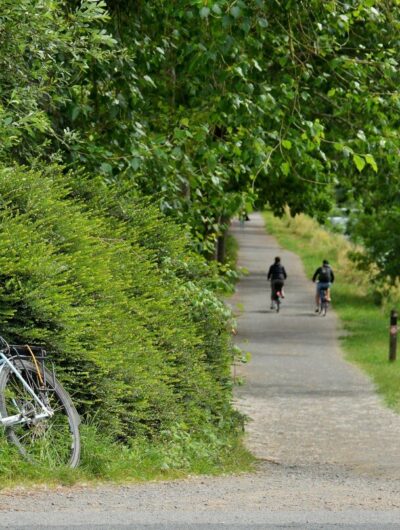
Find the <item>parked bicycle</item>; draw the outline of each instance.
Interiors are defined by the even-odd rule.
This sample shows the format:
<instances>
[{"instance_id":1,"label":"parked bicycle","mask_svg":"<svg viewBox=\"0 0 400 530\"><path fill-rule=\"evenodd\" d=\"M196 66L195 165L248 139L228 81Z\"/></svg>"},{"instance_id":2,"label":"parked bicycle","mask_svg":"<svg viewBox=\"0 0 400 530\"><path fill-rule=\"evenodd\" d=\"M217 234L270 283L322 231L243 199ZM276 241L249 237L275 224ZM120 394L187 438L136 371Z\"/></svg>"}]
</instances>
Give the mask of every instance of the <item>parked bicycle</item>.
<instances>
[{"instance_id":1,"label":"parked bicycle","mask_svg":"<svg viewBox=\"0 0 400 530\"><path fill-rule=\"evenodd\" d=\"M10 345L0 336L0 426L3 426L8 441L15 445L26 460L48 467L67 466L74 468L78 465L80 457L80 440L79 429L80 419L69 395L56 378L53 365L50 369L46 366L46 352L43 348L26 345Z\"/></svg>"}]
</instances>

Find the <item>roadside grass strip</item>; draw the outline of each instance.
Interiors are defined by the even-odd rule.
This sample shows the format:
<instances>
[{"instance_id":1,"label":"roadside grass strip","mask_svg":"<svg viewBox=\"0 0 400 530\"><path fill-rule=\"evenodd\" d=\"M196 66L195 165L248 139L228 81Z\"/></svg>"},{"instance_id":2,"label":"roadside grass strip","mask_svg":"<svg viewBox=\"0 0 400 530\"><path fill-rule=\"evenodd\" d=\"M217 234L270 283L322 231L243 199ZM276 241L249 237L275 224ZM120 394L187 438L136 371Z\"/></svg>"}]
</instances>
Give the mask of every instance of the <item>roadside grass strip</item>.
<instances>
[{"instance_id":1,"label":"roadside grass strip","mask_svg":"<svg viewBox=\"0 0 400 530\"><path fill-rule=\"evenodd\" d=\"M321 227L317 222L303 215L292 218L287 214L282 218L277 218L267 211L264 215L268 232L277 238L279 244L301 257L307 277L311 279L314 272L324 259L328 259L335 273L335 280L332 290L332 304L340 319L342 326L340 337L342 347L348 360L357 364L372 378L377 390L382 396L387 405L400 413L400 351L398 361L389 363L389 325L390 309L396 309L397 292L394 288L391 296L380 303L366 272L358 269L357 265L349 259L349 254L355 247L342 235L330 232Z\"/></svg>"},{"instance_id":2,"label":"roadside grass strip","mask_svg":"<svg viewBox=\"0 0 400 530\"><path fill-rule=\"evenodd\" d=\"M0 434L0 491L4 490L43 484L47 487L70 486L77 484L118 483L130 483L154 480L169 480L186 477L190 475L214 475L235 474L249 471L253 469L255 458L245 447L241 437L233 437L222 440L211 440L208 445L202 440L195 440L177 431L175 441L150 441L142 438L131 442L130 446L115 443L106 436L100 436L98 430L94 426L82 425L82 460L79 468L73 469L66 467L46 468L28 462L21 457L15 447L7 442L4 436Z\"/></svg>"}]
</instances>

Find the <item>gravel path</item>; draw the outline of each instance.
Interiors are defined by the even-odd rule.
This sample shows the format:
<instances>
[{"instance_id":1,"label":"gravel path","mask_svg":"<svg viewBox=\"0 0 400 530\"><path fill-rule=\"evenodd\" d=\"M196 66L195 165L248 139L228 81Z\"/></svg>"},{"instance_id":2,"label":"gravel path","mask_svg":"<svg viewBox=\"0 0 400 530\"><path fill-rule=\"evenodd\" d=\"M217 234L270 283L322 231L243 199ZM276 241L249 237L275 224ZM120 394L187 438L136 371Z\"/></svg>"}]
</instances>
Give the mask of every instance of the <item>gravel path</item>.
<instances>
[{"instance_id":1,"label":"gravel path","mask_svg":"<svg viewBox=\"0 0 400 530\"><path fill-rule=\"evenodd\" d=\"M258 470L253 474L213 478L195 477L173 482L112 486L61 488L51 491L40 489L33 492L22 490L0 493L0 527L17 528L177 528L302 528L313 529L350 528L377 529L400 528L400 461L399 457L400 418L382 405L371 384L360 371L343 360L337 341L341 331L333 311L325 318L313 315L313 284L306 278L298 257L279 248L274 238L265 234L261 217L254 213L244 228L237 224L232 228L240 243L240 265L249 269L249 275L242 280L231 302L235 308L244 308L239 320L238 342L252 354L252 360L240 370L247 382L237 390L237 406L249 416L247 444L259 458ZM286 290L287 296L280 315L270 311L266 286L265 271L276 254L280 254L289 274Z\"/></svg>"}]
</instances>

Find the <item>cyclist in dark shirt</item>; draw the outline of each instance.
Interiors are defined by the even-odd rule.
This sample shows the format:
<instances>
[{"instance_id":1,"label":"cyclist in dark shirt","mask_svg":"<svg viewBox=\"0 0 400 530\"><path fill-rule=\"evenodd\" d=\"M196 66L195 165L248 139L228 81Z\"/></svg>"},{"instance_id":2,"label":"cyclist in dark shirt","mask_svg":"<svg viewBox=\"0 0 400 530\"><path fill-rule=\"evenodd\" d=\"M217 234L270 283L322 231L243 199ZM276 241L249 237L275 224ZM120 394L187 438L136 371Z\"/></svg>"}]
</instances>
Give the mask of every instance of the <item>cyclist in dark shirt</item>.
<instances>
[{"instance_id":1,"label":"cyclist in dark shirt","mask_svg":"<svg viewBox=\"0 0 400 530\"><path fill-rule=\"evenodd\" d=\"M273 309L273 301L275 297L276 293L280 293L280 297L284 298L284 294L283 290L284 284L284 280L288 277L284 267L281 263L280 257L275 257L274 263L270 266L267 277L268 280L271 280L271 309Z\"/></svg>"},{"instance_id":2,"label":"cyclist in dark shirt","mask_svg":"<svg viewBox=\"0 0 400 530\"><path fill-rule=\"evenodd\" d=\"M312 278L313 283L317 280L316 299L316 312L319 312L320 294L321 289L326 289L327 293L326 297L327 301L330 301L330 287L334 280L334 274L332 269L329 264L329 262L325 259L320 267L317 268Z\"/></svg>"}]
</instances>

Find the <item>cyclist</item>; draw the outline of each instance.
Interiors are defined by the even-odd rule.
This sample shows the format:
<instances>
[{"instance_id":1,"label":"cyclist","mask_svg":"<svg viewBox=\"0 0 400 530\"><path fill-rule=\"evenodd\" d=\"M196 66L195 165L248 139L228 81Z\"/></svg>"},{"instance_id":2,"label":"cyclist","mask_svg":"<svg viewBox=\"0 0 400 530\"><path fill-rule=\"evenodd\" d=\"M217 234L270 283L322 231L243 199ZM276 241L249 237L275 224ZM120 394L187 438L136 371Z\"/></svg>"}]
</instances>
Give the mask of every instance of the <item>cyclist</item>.
<instances>
[{"instance_id":1,"label":"cyclist","mask_svg":"<svg viewBox=\"0 0 400 530\"><path fill-rule=\"evenodd\" d=\"M316 307L315 311L317 312L319 311L320 297L320 293L322 289L326 289L327 293L326 298L329 303L330 299L330 287L334 280L334 274L332 269L330 266L328 261L325 258L322 263L322 266L318 267L313 276L311 281L315 282L317 279L316 298Z\"/></svg>"},{"instance_id":2,"label":"cyclist","mask_svg":"<svg viewBox=\"0 0 400 530\"><path fill-rule=\"evenodd\" d=\"M282 297L280 298L284 298L284 294L283 290L284 284L284 280L288 277L284 267L281 263L281 257L275 257L274 263L270 266L267 277L271 282L271 309L273 309L273 303L276 296L277 295Z\"/></svg>"}]
</instances>

